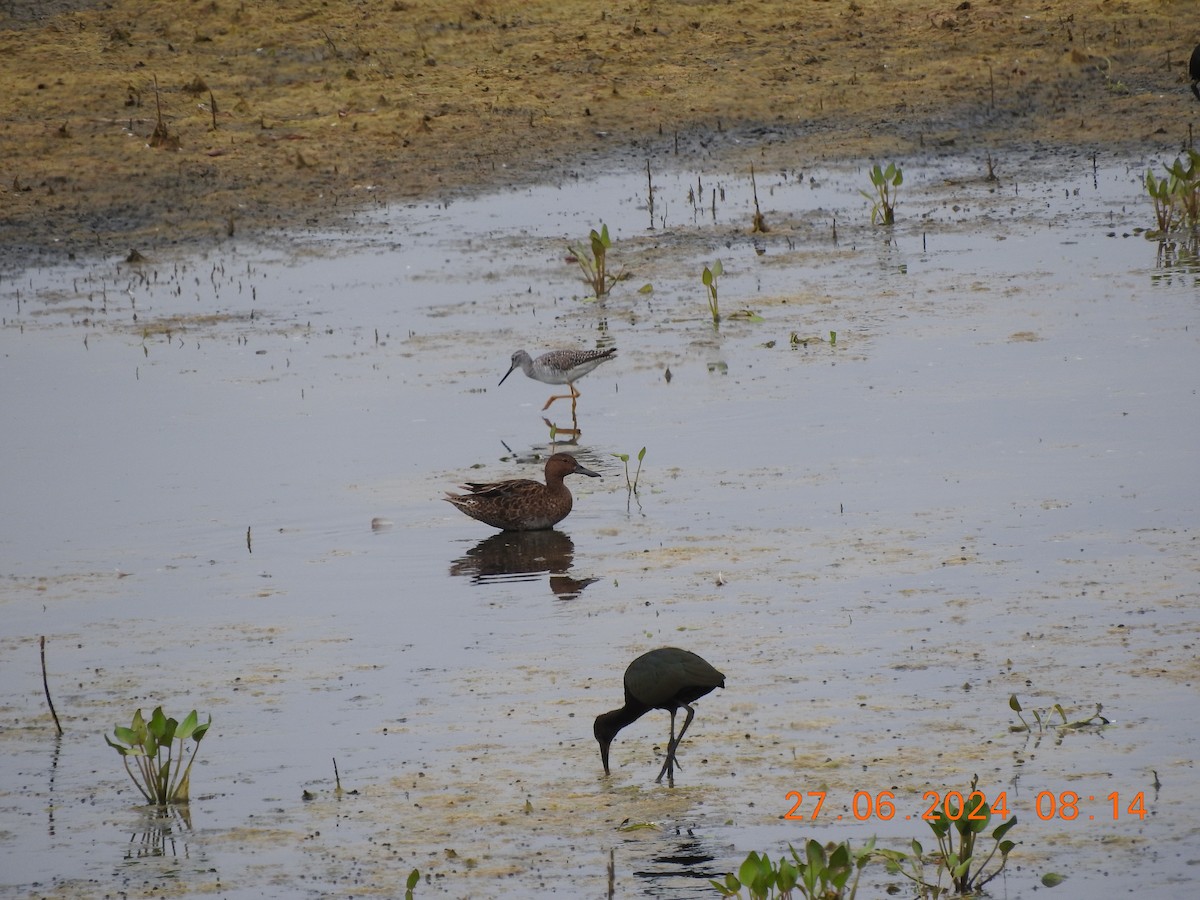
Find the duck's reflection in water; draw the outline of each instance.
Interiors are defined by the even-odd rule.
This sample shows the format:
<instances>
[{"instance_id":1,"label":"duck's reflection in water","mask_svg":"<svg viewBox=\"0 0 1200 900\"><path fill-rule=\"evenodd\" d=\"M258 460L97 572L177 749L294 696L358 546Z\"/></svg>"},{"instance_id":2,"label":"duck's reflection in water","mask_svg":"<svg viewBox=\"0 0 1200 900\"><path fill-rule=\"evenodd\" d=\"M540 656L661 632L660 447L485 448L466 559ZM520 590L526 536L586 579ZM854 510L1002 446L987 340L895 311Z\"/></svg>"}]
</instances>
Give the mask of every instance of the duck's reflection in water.
<instances>
[{"instance_id":1,"label":"duck's reflection in water","mask_svg":"<svg viewBox=\"0 0 1200 900\"><path fill-rule=\"evenodd\" d=\"M599 579L572 577L569 572L573 564L574 544L566 534L555 529L538 531L516 532L501 532L485 539L467 551L465 556L453 561L450 566L450 574L454 576L469 576L473 584L538 580L543 573L549 573L549 587L559 600L574 600L590 584Z\"/></svg>"}]
</instances>

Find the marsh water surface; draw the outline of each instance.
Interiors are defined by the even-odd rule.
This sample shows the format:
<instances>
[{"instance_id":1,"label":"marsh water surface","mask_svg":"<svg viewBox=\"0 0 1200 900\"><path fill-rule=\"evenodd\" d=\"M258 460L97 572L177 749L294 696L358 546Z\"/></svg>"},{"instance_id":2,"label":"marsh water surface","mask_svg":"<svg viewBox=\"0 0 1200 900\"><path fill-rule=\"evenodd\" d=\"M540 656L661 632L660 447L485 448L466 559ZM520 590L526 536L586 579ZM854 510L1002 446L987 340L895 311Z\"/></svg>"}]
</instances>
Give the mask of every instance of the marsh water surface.
<instances>
[{"instance_id":1,"label":"marsh water surface","mask_svg":"<svg viewBox=\"0 0 1200 900\"><path fill-rule=\"evenodd\" d=\"M751 848L778 854L802 839L933 843L921 816L925 791L1005 790L1019 843L994 896L1031 896L1047 871L1068 876L1056 897L1193 894L1198 808L1195 715L1200 435L1198 268L1135 232L1151 220L1139 175L1160 160L1060 153L1006 160L993 183L981 159L931 156L907 162L895 229L870 228L863 166L756 173L768 233L752 235L749 177L721 170L652 173L653 211L645 171L572 172L544 187L376 210L350 232L288 235L267 246L232 242L205 255L27 270L0 284L3 495L0 670L3 896L398 896L412 867L423 873L417 896L716 896L706 880L734 869ZM650 714L617 738L612 778L603 778L590 722L621 702L621 672L638 653L663 644L696 650L727 674L727 687L699 701L675 788L655 784L668 717ZM149 819L102 733L155 705L213 715L194 773L188 820ZM605 478L571 480L576 510L548 535L503 538L438 499L460 481L537 476L553 448L570 449ZM550 388L516 375L498 387L513 350L612 345L619 356L579 382L578 440L554 444L541 410ZM602 301L590 300L566 249L604 221L613 235L610 266L625 276ZM1050 721L1088 719L1101 703L1108 726L1015 733L1010 695ZM898 816L854 818L855 792L894 792ZM699 272L719 257L722 324L711 323ZM827 793L816 820L787 820L789 791ZM49 682L66 734L57 739L42 690L37 639L46 636ZM1039 817L1039 805L1069 790L1081 796L1079 818ZM874 864L863 875L866 897L903 882ZM636 494L618 456L647 448ZM569 426L564 402L545 415Z\"/></svg>"}]
</instances>

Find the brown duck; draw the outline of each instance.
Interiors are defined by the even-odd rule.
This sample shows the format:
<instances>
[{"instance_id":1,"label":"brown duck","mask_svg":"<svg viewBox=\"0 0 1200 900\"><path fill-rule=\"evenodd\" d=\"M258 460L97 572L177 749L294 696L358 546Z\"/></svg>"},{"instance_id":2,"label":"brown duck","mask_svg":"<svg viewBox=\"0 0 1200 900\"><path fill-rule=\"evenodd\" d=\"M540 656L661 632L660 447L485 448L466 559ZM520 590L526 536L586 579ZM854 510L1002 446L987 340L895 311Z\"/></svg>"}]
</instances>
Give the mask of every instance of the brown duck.
<instances>
[{"instance_id":1,"label":"brown duck","mask_svg":"<svg viewBox=\"0 0 1200 900\"><path fill-rule=\"evenodd\" d=\"M585 468L572 455L560 452L548 457L545 467L545 484L529 479L516 479L490 483L466 483L461 486L468 494L455 494L448 492L445 499L469 516L499 529L509 531L541 530L551 528L572 511L573 499L563 480L572 473L601 478L600 473Z\"/></svg>"}]
</instances>

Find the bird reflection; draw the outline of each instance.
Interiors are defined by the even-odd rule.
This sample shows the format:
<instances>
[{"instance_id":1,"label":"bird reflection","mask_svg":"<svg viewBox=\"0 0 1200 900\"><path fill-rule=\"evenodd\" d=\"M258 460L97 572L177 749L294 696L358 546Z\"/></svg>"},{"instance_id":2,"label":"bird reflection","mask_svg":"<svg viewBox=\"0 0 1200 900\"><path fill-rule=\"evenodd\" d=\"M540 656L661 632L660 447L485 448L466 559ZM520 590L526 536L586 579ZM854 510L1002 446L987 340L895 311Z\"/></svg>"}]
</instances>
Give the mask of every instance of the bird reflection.
<instances>
[{"instance_id":1,"label":"bird reflection","mask_svg":"<svg viewBox=\"0 0 1200 900\"><path fill-rule=\"evenodd\" d=\"M675 900L692 897L708 897L712 895L710 879L721 879L725 873L715 865L716 855L705 842L690 835L686 837L680 835L675 842L664 842L655 846L656 851L648 858L631 860L633 875L643 883L643 895L649 897L669 897Z\"/></svg>"},{"instance_id":2,"label":"bird reflection","mask_svg":"<svg viewBox=\"0 0 1200 900\"><path fill-rule=\"evenodd\" d=\"M582 432L579 426L577 414L573 408L571 415L572 426L568 428L555 423L543 415L543 423L553 432L553 439L556 444L564 444L578 447Z\"/></svg>"},{"instance_id":3,"label":"bird reflection","mask_svg":"<svg viewBox=\"0 0 1200 900\"><path fill-rule=\"evenodd\" d=\"M573 564L574 545L570 537L554 528L540 531L516 532L501 532L485 539L467 551L464 557L452 561L449 574L456 576L469 576L474 584L540 580L542 573L549 573L549 587L559 600L571 600L579 596L586 587L598 579L592 578L574 578L568 573Z\"/></svg>"}]
</instances>

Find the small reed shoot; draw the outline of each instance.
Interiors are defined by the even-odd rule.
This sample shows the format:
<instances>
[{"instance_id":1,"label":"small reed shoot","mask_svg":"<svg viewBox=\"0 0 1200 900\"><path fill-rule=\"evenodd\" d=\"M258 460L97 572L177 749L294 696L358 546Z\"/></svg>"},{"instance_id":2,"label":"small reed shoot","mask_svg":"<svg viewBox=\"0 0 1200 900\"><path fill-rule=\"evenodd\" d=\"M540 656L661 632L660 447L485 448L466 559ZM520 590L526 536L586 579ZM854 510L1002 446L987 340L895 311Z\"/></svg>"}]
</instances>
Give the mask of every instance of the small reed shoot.
<instances>
[{"instance_id":1,"label":"small reed shoot","mask_svg":"<svg viewBox=\"0 0 1200 900\"><path fill-rule=\"evenodd\" d=\"M181 723L164 715L161 706L153 711L149 721L144 720L141 708L135 711L130 727L116 726L114 730L115 741L105 735L106 742L120 754L127 773L149 804L160 806L171 804L185 804L189 802L190 772L201 741L211 724L211 715L206 723L200 724L196 710L192 710ZM185 743L190 739L193 743L190 755L186 751Z\"/></svg>"},{"instance_id":2,"label":"small reed shoot","mask_svg":"<svg viewBox=\"0 0 1200 900\"><path fill-rule=\"evenodd\" d=\"M873 203L871 219L873 225L881 223L886 226L894 225L894 212L898 190L903 181L902 169L890 162L885 170L879 164L875 164L869 173L874 192L859 191L865 198Z\"/></svg>"},{"instance_id":3,"label":"small reed shoot","mask_svg":"<svg viewBox=\"0 0 1200 900\"><path fill-rule=\"evenodd\" d=\"M702 273L702 282L708 290L709 294L707 301L714 325L718 325L721 318L719 310L717 279L723 274L723 267L721 262L718 258L711 267L705 266Z\"/></svg>"}]
</instances>

